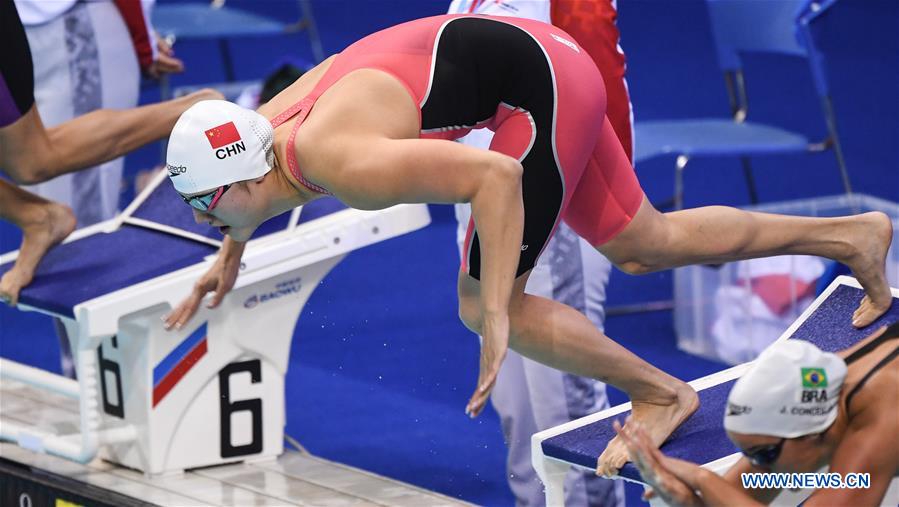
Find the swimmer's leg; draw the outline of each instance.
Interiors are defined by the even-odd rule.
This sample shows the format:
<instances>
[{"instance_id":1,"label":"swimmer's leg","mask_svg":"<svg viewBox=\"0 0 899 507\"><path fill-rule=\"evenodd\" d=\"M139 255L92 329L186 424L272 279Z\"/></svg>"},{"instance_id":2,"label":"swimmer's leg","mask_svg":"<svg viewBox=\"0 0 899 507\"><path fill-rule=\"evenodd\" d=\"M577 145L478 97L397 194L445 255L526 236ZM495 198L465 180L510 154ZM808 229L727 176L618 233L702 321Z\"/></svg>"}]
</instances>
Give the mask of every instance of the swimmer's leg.
<instances>
[{"instance_id":1,"label":"swimmer's leg","mask_svg":"<svg viewBox=\"0 0 899 507\"><path fill-rule=\"evenodd\" d=\"M757 213L721 206L704 207L661 214L647 201L616 137L607 120L583 174L577 185L565 214L567 223L624 271L637 274L694 264L716 263L770 256L794 254L824 257L848 264L867 293L853 317L853 324L858 327L867 326L888 310L892 301L885 274L885 260L892 236L892 224L887 216L877 212L837 218L809 218Z\"/></svg>"},{"instance_id":2,"label":"swimmer's leg","mask_svg":"<svg viewBox=\"0 0 899 507\"><path fill-rule=\"evenodd\" d=\"M0 178L0 219L11 221L23 230L23 237L18 256L12 269L4 274L0 280L0 300L6 301L12 306L17 304L20 289L32 281L36 267L48 249L60 242L74 230L76 223L74 215L68 207L44 199L21 189Z\"/></svg>"},{"instance_id":3,"label":"swimmer's leg","mask_svg":"<svg viewBox=\"0 0 899 507\"><path fill-rule=\"evenodd\" d=\"M716 263L770 256L792 254L821 256L841 262L850 267L867 294L853 316L853 325L860 328L869 325L889 309L892 299L885 275L885 259L892 237L891 220L882 213L876 212L833 218L798 217L751 212L723 206L711 206L661 214L645 199L630 224L619 235L598 248L621 268L630 273L644 273L693 264Z\"/></svg>"},{"instance_id":4,"label":"swimmer's leg","mask_svg":"<svg viewBox=\"0 0 899 507\"><path fill-rule=\"evenodd\" d=\"M652 426L653 437L663 440L684 420L698 408L698 397L691 387L644 361L602 333L582 314L568 306L548 299L523 293L528 275L523 275L516 280L510 307L510 347L526 356L555 368L578 375L591 377L610 384L626 392L634 404L634 416ZM480 331L480 282L460 271L459 281L460 316L468 328L476 332ZM599 471L608 474L614 473L627 459L626 448L623 459Z\"/></svg>"}]
</instances>

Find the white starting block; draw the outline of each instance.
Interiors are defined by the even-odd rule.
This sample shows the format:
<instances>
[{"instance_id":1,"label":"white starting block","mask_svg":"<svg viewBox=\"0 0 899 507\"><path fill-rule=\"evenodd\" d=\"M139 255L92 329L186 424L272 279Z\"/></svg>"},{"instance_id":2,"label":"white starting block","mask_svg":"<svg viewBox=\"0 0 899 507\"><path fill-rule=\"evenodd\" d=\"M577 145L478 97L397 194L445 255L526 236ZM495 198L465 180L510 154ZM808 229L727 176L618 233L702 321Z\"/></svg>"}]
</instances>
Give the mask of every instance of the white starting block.
<instances>
[{"instance_id":1,"label":"white starting block","mask_svg":"<svg viewBox=\"0 0 899 507\"><path fill-rule=\"evenodd\" d=\"M626 403L535 434L532 438L532 464L545 486L547 506L564 506L564 478L571 466L587 470L595 470L597 458L615 434L612 424L616 418L623 424L631 409L631 403ZM737 462L741 455L727 437L723 425L726 401L732 385L753 363L745 363L690 382L700 396L700 408L683 423L660 448L667 455L699 464L721 475ZM825 351L833 352L846 349L869 335L880 326L899 321L899 302L894 302L892 308L874 324L860 331L851 326L851 316L864 294L855 278L841 276L836 279L788 329L778 340L796 339L809 341ZM773 505L798 505L811 494L811 490L783 491ZM644 484L638 470L630 462L620 470L618 478ZM895 507L899 502L899 478L894 478L882 504ZM899 288L891 290L895 299L899 299ZM660 498L650 502L654 505L665 505ZM888 439L894 439L895 435L884 435Z\"/></svg>"},{"instance_id":2,"label":"white starting block","mask_svg":"<svg viewBox=\"0 0 899 507\"><path fill-rule=\"evenodd\" d=\"M0 378L26 383L79 401L80 431L55 433L4 417L0 421L0 437L28 449L87 463L99 453L103 459L151 474L166 474L203 466L276 457L283 452L284 406L284 381L294 327L301 310L320 280L350 251L424 227L431 221L426 205L404 205L373 212L347 209L334 199L322 199L265 223L246 249L236 285L217 310L201 309L184 330L166 332L161 319L183 298L212 263L219 244L217 230L193 223L191 213L161 175L117 218L80 231L46 256L33 283L21 293L20 308L49 314L62 319L69 334L78 377L76 381L0 358ZM14 253L0 258L0 275L11 267Z\"/></svg>"}]
</instances>

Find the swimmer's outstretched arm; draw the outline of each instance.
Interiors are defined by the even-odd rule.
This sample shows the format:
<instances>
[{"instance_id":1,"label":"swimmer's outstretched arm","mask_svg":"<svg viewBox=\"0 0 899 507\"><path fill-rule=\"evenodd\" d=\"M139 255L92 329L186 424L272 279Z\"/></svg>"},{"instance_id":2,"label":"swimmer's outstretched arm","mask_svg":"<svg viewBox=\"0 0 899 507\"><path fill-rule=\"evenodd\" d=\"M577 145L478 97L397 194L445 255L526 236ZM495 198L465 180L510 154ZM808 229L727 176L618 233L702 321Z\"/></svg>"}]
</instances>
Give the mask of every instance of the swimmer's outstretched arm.
<instances>
[{"instance_id":1,"label":"swimmer's outstretched arm","mask_svg":"<svg viewBox=\"0 0 899 507\"><path fill-rule=\"evenodd\" d=\"M643 479L651 489L644 493L643 499L648 500L656 496L661 497L666 504L679 507L699 507L707 504L696 493L697 488L692 483L694 474L703 469L693 464L666 457L651 441L640 422L628 417L627 423L623 428L618 420L613 421L613 427L626 446L630 459L638 469ZM680 474L675 473L672 469L680 469Z\"/></svg>"},{"instance_id":2,"label":"swimmer's outstretched arm","mask_svg":"<svg viewBox=\"0 0 899 507\"><path fill-rule=\"evenodd\" d=\"M214 295L211 301L207 304L207 308L216 308L234 285L240 268L240 261L247 242L234 241L230 236L226 236L224 240L218 256L212 267L195 284L190 295L168 314L164 319L164 325L166 329L180 329L193 317L206 294L214 290Z\"/></svg>"},{"instance_id":3,"label":"swimmer's outstretched arm","mask_svg":"<svg viewBox=\"0 0 899 507\"><path fill-rule=\"evenodd\" d=\"M478 388L468 408L471 413L488 396L508 347L509 333L509 305L521 249L524 216L521 186L522 166L517 160L499 153L474 148L450 141L419 139L393 139L369 135L337 135L324 138L317 145L317 161L314 156L307 164L307 175L350 206L361 209L379 209L402 203L447 203L470 202L482 252L481 311L483 322L483 338Z\"/></svg>"},{"instance_id":4,"label":"swimmer's outstretched arm","mask_svg":"<svg viewBox=\"0 0 899 507\"><path fill-rule=\"evenodd\" d=\"M848 474L870 473L870 487L848 488L819 488L801 505L815 507L846 506L872 506L881 504L896 470L897 452L895 433L872 427L844 436L831 462L829 472L839 474L844 481ZM763 473L772 471L746 465L744 457L723 477L691 463L665 457L665 467L699 493L706 505L723 507L732 505L749 506L768 505L780 491L772 489L743 489L740 473Z\"/></svg>"},{"instance_id":5,"label":"swimmer's outstretched arm","mask_svg":"<svg viewBox=\"0 0 899 507\"><path fill-rule=\"evenodd\" d=\"M742 507L754 507L767 505L754 498L745 490L733 484L726 479L693 463L665 456L651 441L643 426L630 418L623 428L617 420L612 424L627 448L629 456L644 480L652 489L652 493L644 494L644 500L659 495L668 505L681 506L694 506L698 505L728 507L738 505Z\"/></svg>"},{"instance_id":6,"label":"swimmer's outstretched arm","mask_svg":"<svg viewBox=\"0 0 899 507\"><path fill-rule=\"evenodd\" d=\"M135 108L120 110L102 109L78 117L54 127L45 129L36 106L14 123L0 130L0 167L18 184L33 184L117 158L146 144L167 137L181 113L198 101L222 98L221 94L213 90L205 89L180 98Z\"/></svg>"},{"instance_id":7,"label":"swimmer's outstretched arm","mask_svg":"<svg viewBox=\"0 0 899 507\"><path fill-rule=\"evenodd\" d=\"M843 437L830 463L830 472L839 473L844 481L849 473L870 473L870 488L829 488L816 490L802 505L820 507L838 505L880 505L899 465L899 455L895 438L897 422L893 411L871 411L868 421L854 424ZM710 506L757 506L769 504L780 491L772 489L743 489L740 477L742 473L760 473L772 471L752 466L744 457L722 477L695 464L665 456L649 440L643 428L639 426L623 429L616 423L616 429L624 440L632 460L640 470L641 474L668 503L681 504L669 501L676 489L671 486L679 481L700 494L704 504Z\"/></svg>"}]
</instances>

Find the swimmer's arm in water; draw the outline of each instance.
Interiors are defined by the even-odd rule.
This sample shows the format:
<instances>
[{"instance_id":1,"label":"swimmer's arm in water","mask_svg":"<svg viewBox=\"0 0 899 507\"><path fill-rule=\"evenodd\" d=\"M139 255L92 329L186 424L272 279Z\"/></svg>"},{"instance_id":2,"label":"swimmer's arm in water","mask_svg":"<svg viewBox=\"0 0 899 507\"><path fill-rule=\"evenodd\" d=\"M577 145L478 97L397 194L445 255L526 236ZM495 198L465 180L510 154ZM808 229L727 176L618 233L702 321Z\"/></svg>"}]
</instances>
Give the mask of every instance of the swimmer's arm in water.
<instances>
[{"instance_id":1,"label":"swimmer's arm in water","mask_svg":"<svg viewBox=\"0 0 899 507\"><path fill-rule=\"evenodd\" d=\"M246 243L233 240L230 236L225 236L222 247L216 260L206 274L196 282L189 296L182 301L171 313L164 318L165 329L180 329L193 317L206 294L211 291L215 292L211 301L207 304L207 308L215 308L220 304L224 297L233 287L237 277L240 266L240 262Z\"/></svg>"}]
</instances>

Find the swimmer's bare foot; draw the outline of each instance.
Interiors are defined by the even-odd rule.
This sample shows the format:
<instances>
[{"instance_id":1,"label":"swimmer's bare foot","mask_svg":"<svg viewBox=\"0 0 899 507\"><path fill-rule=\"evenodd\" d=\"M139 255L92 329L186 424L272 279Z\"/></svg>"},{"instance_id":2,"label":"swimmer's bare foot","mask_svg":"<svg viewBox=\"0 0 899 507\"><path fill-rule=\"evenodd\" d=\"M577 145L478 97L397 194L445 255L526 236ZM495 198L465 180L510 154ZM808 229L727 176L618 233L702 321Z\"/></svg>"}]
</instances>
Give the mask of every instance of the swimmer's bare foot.
<instances>
[{"instance_id":1,"label":"swimmer's bare foot","mask_svg":"<svg viewBox=\"0 0 899 507\"><path fill-rule=\"evenodd\" d=\"M18 256L12 269L4 274L0 281L0 300L6 301L11 306L15 306L18 302L19 293L21 289L32 281L37 265L49 249L63 240L75 229L76 220L71 210L63 205L51 202L31 202L23 205L20 224L23 232L23 239Z\"/></svg>"},{"instance_id":2,"label":"swimmer's bare foot","mask_svg":"<svg viewBox=\"0 0 899 507\"><path fill-rule=\"evenodd\" d=\"M843 261L851 270L867 293L853 315L852 325L859 328L868 326L889 309L892 302L892 296L885 275L885 260L892 238L892 224L889 216L879 212L870 212L851 218L857 226L849 228L848 234L845 238L850 247L850 254Z\"/></svg>"},{"instance_id":3,"label":"swimmer's bare foot","mask_svg":"<svg viewBox=\"0 0 899 507\"><path fill-rule=\"evenodd\" d=\"M681 382L674 389L677 397L668 402L632 400L632 411L631 420L639 421L645 429L653 444L658 447L669 437L674 430L699 408L698 396L693 388L685 383ZM606 448L598 459L596 473L601 476L610 477L616 475L620 469L629 459L626 443L617 435L609 443Z\"/></svg>"}]
</instances>

